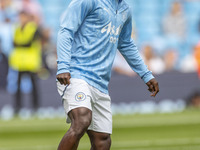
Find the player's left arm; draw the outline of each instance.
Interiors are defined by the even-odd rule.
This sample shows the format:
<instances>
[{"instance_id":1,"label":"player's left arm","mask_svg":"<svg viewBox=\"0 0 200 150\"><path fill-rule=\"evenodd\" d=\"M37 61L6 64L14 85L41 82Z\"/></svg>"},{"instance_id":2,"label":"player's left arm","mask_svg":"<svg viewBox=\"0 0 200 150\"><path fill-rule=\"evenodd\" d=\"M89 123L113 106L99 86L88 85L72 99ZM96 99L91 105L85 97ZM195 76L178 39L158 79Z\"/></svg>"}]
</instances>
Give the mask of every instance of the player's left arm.
<instances>
[{"instance_id":1,"label":"player's left arm","mask_svg":"<svg viewBox=\"0 0 200 150\"><path fill-rule=\"evenodd\" d=\"M140 55L137 47L134 43L133 39L131 38L132 28L132 17L130 11L127 19L123 27L119 37L118 48L118 49L124 57L132 69L141 77L148 87L150 89L148 89L152 94L150 95L155 97L159 91L159 87L158 83L155 78L152 74L152 72L148 70L148 69Z\"/></svg>"}]
</instances>

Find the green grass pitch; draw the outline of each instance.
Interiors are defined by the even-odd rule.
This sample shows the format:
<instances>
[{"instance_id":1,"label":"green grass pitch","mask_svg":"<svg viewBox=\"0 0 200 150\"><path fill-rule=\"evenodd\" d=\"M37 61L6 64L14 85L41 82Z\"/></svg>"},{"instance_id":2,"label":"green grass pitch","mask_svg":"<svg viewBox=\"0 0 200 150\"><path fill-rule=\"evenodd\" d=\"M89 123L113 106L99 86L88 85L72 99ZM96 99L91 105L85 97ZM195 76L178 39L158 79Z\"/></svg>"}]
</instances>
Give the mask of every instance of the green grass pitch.
<instances>
[{"instance_id":1,"label":"green grass pitch","mask_svg":"<svg viewBox=\"0 0 200 150\"><path fill-rule=\"evenodd\" d=\"M113 125L112 146L111 150L200 150L200 110L187 110L181 113L165 114L133 115L115 115L113 118ZM20 120L16 118L10 121L0 121L0 150L56 150L59 142L62 137L69 126L65 124L65 119L53 119L41 120L37 119L25 120ZM90 145L89 140L87 136L84 136L82 139L78 150L90 150Z\"/></svg>"}]
</instances>

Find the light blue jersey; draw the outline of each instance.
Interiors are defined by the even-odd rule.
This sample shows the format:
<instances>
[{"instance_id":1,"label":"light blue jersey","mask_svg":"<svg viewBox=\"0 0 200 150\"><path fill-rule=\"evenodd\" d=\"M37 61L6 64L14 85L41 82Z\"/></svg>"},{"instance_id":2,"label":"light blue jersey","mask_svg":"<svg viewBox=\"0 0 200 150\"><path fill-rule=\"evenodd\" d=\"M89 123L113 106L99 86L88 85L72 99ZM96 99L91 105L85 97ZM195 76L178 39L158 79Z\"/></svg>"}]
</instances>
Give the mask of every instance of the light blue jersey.
<instances>
[{"instance_id":1,"label":"light blue jersey","mask_svg":"<svg viewBox=\"0 0 200 150\"><path fill-rule=\"evenodd\" d=\"M132 18L130 10L128 5L122 0L72 0L66 11L63 14L61 18L60 29L58 35L57 51L58 59L57 61L58 67L57 75L58 74L69 72L72 78L76 78L85 80L89 84L104 93L108 93L108 85L111 75L112 65L118 48L133 70L143 79L145 83L154 78L141 58L138 52L138 50L131 38L132 26Z\"/></svg>"}]
</instances>

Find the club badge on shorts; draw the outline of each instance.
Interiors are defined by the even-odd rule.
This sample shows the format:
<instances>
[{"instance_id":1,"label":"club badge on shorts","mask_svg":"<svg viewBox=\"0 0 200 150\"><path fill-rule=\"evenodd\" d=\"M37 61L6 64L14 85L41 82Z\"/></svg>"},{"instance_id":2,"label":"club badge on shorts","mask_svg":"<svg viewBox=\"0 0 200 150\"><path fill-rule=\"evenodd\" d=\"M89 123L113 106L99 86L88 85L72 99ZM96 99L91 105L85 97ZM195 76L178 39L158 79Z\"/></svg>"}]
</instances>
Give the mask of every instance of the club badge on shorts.
<instances>
[{"instance_id":1,"label":"club badge on shorts","mask_svg":"<svg viewBox=\"0 0 200 150\"><path fill-rule=\"evenodd\" d=\"M78 92L80 93L77 93L75 97L76 101L80 101L78 102L83 101L86 99L86 95L82 92Z\"/></svg>"}]
</instances>

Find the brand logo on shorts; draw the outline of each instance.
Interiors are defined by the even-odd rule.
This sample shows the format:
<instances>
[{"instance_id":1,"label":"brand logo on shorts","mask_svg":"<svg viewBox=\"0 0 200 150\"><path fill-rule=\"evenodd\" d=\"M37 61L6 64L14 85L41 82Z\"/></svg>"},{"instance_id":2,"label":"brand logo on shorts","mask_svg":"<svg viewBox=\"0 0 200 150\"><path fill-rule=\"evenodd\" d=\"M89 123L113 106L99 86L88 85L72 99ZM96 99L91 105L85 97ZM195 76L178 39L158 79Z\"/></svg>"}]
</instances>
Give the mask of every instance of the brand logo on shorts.
<instances>
[{"instance_id":1,"label":"brand logo on shorts","mask_svg":"<svg viewBox=\"0 0 200 150\"><path fill-rule=\"evenodd\" d=\"M86 99L86 95L82 92L78 92L80 93L77 93L75 97L76 101L84 101Z\"/></svg>"}]
</instances>

